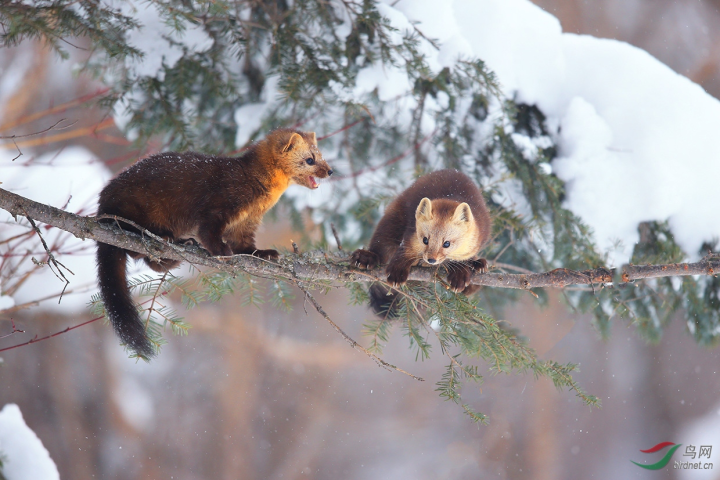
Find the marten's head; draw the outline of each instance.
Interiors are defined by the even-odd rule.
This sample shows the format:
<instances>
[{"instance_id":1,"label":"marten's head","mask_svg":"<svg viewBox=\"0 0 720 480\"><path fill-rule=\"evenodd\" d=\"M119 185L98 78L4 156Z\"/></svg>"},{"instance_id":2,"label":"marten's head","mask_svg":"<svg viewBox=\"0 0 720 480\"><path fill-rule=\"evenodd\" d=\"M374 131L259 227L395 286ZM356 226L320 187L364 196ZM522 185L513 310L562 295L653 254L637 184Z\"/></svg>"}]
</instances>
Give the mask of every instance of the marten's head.
<instances>
[{"instance_id":1,"label":"marten's head","mask_svg":"<svg viewBox=\"0 0 720 480\"><path fill-rule=\"evenodd\" d=\"M418 256L422 255L423 260L429 264L440 265L445 259L460 261L472 258L477 252L478 248L477 244L479 232L471 210L468 204L445 199L430 200L429 198L423 198L416 209L416 248Z\"/></svg>"},{"instance_id":2,"label":"marten's head","mask_svg":"<svg viewBox=\"0 0 720 480\"><path fill-rule=\"evenodd\" d=\"M316 132L303 132L286 129L273 131L269 138L275 151L274 155L281 167L287 174L291 183L299 184L311 189L319 188L315 177L324 178L331 176L333 171L323 157L317 146Z\"/></svg>"}]
</instances>

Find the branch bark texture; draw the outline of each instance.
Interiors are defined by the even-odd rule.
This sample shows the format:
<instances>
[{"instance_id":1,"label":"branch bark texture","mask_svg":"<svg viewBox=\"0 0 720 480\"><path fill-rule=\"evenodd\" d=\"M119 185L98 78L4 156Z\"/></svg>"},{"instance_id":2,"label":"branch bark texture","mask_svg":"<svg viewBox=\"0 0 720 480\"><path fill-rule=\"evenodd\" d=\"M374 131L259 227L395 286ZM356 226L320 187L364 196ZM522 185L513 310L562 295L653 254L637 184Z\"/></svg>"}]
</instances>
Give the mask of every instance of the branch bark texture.
<instances>
[{"instance_id":1,"label":"branch bark texture","mask_svg":"<svg viewBox=\"0 0 720 480\"><path fill-rule=\"evenodd\" d=\"M360 270L349 264L348 257L317 251L298 254L292 253L284 255L277 261L269 261L247 255L237 255L230 257L212 257L203 249L189 245L178 245L167 243L147 231L142 235L124 231L116 224L99 222L95 217L80 216L51 206L39 203L0 188L0 207L16 217L20 215L66 231L83 240L94 240L158 258L166 258L214 268L231 273L243 272L261 277L284 278L291 282L298 280L310 282L319 281L335 281L340 283L385 280L383 268L379 267L373 270ZM641 279L690 275L714 275L720 271L720 260L707 258L698 262L660 265L626 265L619 269L596 268L591 270L578 271L561 268L542 273L525 274L492 273L476 274L472 279L473 284L491 287L523 289L550 287L561 288L573 285L590 285L616 282L625 283ZM436 281L436 268L413 267L408 280L427 282Z\"/></svg>"}]
</instances>

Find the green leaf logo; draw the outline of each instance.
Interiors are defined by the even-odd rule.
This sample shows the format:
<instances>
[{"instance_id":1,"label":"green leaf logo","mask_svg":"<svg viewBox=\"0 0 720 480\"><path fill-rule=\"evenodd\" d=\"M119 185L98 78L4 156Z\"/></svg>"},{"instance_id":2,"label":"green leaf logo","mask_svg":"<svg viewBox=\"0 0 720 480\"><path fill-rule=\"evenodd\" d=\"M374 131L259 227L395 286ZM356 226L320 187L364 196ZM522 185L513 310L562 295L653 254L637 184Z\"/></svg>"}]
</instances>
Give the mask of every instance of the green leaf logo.
<instances>
[{"instance_id":1,"label":"green leaf logo","mask_svg":"<svg viewBox=\"0 0 720 480\"><path fill-rule=\"evenodd\" d=\"M663 449L669 446L674 445L666 454L661 460L656 463L648 465L649 464L641 464L631 460L631 462L640 467L650 470L656 470L660 469L664 467L669 463L670 459L674 453L682 444L675 444L672 442L662 442L649 449L645 450L639 450L643 453L653 453Z\"/></svg>"}]
</instances>

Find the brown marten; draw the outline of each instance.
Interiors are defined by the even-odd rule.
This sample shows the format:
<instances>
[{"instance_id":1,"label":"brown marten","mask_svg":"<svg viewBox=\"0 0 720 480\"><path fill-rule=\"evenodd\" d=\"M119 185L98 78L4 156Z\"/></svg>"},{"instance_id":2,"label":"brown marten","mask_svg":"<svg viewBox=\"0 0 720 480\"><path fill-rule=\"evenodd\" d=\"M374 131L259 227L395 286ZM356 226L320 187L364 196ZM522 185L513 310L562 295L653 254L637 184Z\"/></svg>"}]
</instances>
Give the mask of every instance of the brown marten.
<instances>
[{"instance_id":1,"label":"brown marten","mask_svg":"<svg viewBox=\"0 0 720 480\"><path fill-rule=\"evenodd\" d=\"M468 176L455 170L435 171L421 177L389 204L372 237L368 250L358 249L351 255L351 263L362 268L372 268L380 264L386 264L387 282L393 286L399 286L406 283L411 267L423 261L431 265L440 265L447 260L448 280L452 289L469 295L479 288L469 283L474 271L487 271L487 260L474 258L489 238L491 230L491 222L481 191ZM370 288L371 307L379 315L385 317L397 317L397 309L393 307L397 294L389 293L387 287L375 282Z\"/></svg>"},{"instance_id":2,"label":"brown marten","mask_svg":"<svg viewBox=\"0 0 720 480\"><path fill-rule=\"evenodd\" d=\"M253 145L239 157L222 157L190 152L157 154L141 160L118 175L100 193L98 215L114 215L130 220L169 241L191 238L197 239L213 256L248 254L268 259L278 258L277 250L258 250L255 245L255 232L263 216L276 202L289 185L298 184L314 190L318 185L314 177L326 178L333 173L318 149L315 133L279 129ZM98 276L101 294L110 321L121 340L138 355L147 358L154 356L154 350L145 331L145 327L131 298L126 279L126 261L128 255L136 259L142 258L154 271L165 272L181 263L173 260L155 259L110 245L97 243ZM138 232L132 226L119 222L123 229Z\"/></svg>"}]
</instances>

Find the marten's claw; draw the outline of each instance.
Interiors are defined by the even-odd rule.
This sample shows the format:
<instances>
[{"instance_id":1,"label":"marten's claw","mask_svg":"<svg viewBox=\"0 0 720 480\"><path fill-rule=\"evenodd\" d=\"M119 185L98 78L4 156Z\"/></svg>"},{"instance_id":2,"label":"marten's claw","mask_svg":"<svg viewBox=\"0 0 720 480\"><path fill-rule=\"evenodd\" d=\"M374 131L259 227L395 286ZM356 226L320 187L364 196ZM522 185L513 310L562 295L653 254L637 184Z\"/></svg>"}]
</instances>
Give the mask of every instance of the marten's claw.
<instances>
[{"instance_id":1,"label":"marten's claw","mask_svg":"<svg viewBox=\"0 0 720 480\"><path fill-rule=\"evenodd\" d=\"M405 284L409 275L409 270L389 270L388 274L387 281L392 287L396 288L401 286Z\"/></svg>"},{"instance_id":2,"label":"marten's claw","mask_svg":"<svg viewBox=\"0 0 720 480\"><path fill-rule=\"evenodd\" d=\"M470 262L470 266L473 271L481 273L487 273L488 271L488 264L486 259L482 258L482 259L473 260Z\"/></svg>"},{"instance_id":3,"label":"marten's claw","mask_svg":"<svg viewBox=\"0 0 720 480\"><path fill-rule=\"evenodd\" d=\"M268 249L266 250L258 250L254 251L252 255L263 259L270 260L277 260L279 257L279 252L276 250L272 249Z\"/></svg>"},{"instance_id":4,"label":"marten's claw","mask_svg":"<svg viewBox=\"0 0 720 480\"><path fill-rule=\"evenodd\" d=\"M448 273L447 279L450 284L451 289L456 293L464 290L469 285L473 270L469 266L461 264L456 264Z\"/></svg>"},{"instance_id":5,"label":"marten's claw","mask_svg":"<svg viewBox=\"0 0 720 480\"><path fill-rule=\"evenodd\" d=\"M350 263L361 269L371 269L379 264L379 259L378 255L370 251L362 249L358 249L353 252L350 258Z\"/></svg>"}]
</instances>

